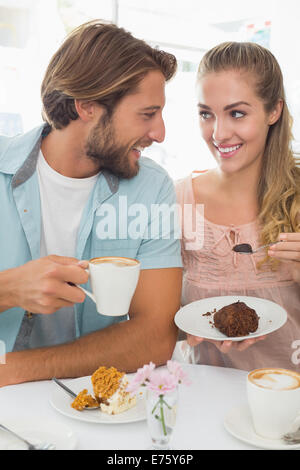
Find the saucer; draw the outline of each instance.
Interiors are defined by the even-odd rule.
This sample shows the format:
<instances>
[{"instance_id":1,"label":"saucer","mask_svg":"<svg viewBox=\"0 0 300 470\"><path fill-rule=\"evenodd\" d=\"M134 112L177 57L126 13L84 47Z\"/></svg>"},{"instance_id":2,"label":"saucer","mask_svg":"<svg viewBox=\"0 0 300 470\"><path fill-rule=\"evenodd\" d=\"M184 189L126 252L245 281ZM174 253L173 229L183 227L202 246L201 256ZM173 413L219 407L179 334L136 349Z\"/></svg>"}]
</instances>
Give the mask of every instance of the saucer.
<instances>
[{"instance_id":1,"label":"saucer","mask_svg":"<svg viewBox=\"0 0 300 470\"><path fill-rule=\"evenodd\" d=\"M53 408L60 413L68 417L78 420L86 422L104 424L121 424L141 421L146 419L146 409L144 396L138 395L137 400L137 405L119 414L111 415L103 412L99 409L84 411L81 412L71 407L71 404L73 400L65 391L55 385L53 387L50 402ZM92 395L93 392L91 388L91 376L67 380L64 383L77 393L86 388ZM133 374L128 374L129 380Z\"/></svg>"},{"instance_id":2,"label":"saucer","mask_svg":"<svg viewBox=\"0 0 300 470\"><path fill-rule=\"evenodd\" d=\"M288 444L280 439L269 439L258 436L255 432L253 426L249 408L247 404L243 404L233 408L224 419L224 425L226 430L234 437L250 445L264 449L281 450L285 450L300 449L300 443L296 444Z\"/></svg>"},{"instance_id":3,"label":"saucer","mask_svg":"<svg viewBox=\"0 0 300 470\"><path fill-rule=\"evenodd\" d=\"M77 437L71 429L65 425L60 423L40 420L30 418L27 420L2 420L2 423L10 429L26 439L34 445L39 445L45 442L51 443L55 446L55 450L73 450L77 448L78 442ZM27 445L4 430L0 429L0 450L27 450Z\"/></svg>"}]
</instances>

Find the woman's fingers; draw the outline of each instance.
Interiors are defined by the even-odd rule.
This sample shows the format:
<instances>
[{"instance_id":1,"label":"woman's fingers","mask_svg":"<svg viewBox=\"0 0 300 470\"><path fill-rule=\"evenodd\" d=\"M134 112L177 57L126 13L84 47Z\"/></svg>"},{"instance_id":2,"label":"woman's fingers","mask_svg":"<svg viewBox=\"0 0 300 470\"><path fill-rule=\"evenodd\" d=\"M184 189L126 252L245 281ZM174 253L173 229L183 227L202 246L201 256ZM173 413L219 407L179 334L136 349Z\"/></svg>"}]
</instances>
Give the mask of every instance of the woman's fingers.
<instances>
[{"instance_id":1,"label":"woman's fingers","mask_svg":"<svg viewBox=\"0 0 300 470\"><path fill-rule=\"evenodd\" d=\"M195 336L188 334L187 335L187 343L192 347L193 347L202 342L204 339L200 337Z\"/></svg>"},{"instance_id":2,"label":"woman's fingers","mask_svg":"<svg viewBox=\"0 0 300 470\"><path fill-rule=\"evenodd\" d=\"M190 346L193 347L202 342L206 341L215 345L219 351L227 355L230 351L234 350L243 351L254 345L257 342L264 340L266 337L265 335L257 338L253 338L245 340L239 341L234 341L230 340L220 341L210 340L187 334L187 341Z\"/></svg>"}]
</instances>

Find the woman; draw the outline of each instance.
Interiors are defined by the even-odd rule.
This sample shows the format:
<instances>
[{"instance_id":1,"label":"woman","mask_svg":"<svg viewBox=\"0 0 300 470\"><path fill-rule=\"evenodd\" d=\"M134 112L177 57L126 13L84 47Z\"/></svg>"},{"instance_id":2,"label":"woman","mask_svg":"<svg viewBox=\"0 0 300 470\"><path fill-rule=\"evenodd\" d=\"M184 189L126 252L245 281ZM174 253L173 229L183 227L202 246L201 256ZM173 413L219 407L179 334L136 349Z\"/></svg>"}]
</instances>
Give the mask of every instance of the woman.
<instances>
[{"instance_id":1,"label":"woman","mask_svg":"<svg viewBox=\"0 0 300 470\"><path fill-rule=\"evenodd\" d=\"M291 119L286 103L281 70L274 56L266 49L253 43L223 43L207 52L200 63L197 79L198 108L201 134L217 163L217 168L201 173L195 178L190 176L177 184L178 200L184 210L184 204L192 205L196 212L196 203L204 206L204 240L202 248L191 249L187 227L183 225L182 249L185 270L183 293L183 305L207 297L227 295L247 295L271 300L283 306L288 311L288 322L280 329L264 337L240 342L214 342L188 335L185 347L190 346L191 360L203 364L209 364L249 370L260 367L271 366L300 370L300 227L298 215L300 204L300 172L291 149ZM250 243L254 248L277 240L284 240L265 252L251 255L242 255L232 251L233 246L240 243Z\"/></svg>"}]
</instances>

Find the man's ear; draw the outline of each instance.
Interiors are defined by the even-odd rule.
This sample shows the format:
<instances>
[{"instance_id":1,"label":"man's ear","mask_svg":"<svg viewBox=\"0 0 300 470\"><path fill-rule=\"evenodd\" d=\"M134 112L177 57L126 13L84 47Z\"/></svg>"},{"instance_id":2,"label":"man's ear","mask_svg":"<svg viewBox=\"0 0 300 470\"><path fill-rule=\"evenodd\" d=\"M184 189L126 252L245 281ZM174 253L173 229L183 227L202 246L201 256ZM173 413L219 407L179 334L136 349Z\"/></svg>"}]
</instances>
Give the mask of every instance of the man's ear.
<instances>
[{"instance_id":1,"label":"man's ear","mask_svg":"<svg viewBox=\"0 0 300 470\"><path fill-rule=\"evenodd\" d=\"M76 110L81 120L85 122L89 122L95 120L93 119L98 118L100 107L95 101L90 101L78 99L75 99L74 102Z\"/></svg>"},{"instance_id":2,"label":"man's ear","mask_svg":"<svg viewBox=\"0 0 300 470\"><path fill-rule=\"evenodd\" d=\"M275 124L277 122L281 115L283 107L283 101L281 98L277 103L275 107L271 112L269 116L268 124L271 125Z\"/></svg>"}]
</instances>

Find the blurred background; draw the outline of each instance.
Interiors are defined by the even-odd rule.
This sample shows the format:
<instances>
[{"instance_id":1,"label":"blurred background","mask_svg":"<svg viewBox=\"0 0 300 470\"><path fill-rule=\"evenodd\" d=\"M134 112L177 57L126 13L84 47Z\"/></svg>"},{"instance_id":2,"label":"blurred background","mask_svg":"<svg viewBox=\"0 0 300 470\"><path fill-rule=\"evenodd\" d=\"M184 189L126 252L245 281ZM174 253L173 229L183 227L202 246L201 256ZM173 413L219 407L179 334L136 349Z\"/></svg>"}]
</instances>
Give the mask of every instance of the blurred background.
<instances>
[{"instance_id":1,"label":"blurred background","mask_svg":"<svg viewBox=\"0 0 300 470\"><path fill-rule=\"evenodd\" d=\"M214 167L214 161L199 136L195 89L196 72L198 64L206 50L223 41L231 40L256 42L270 49L278 59L283 71L289 107L294 118L294 136L296 149L300 143L300 55L298 50L300 17L300 0L253 0L247 2L239 0L141 0L0 0L0 134L13 135L27 131L41 123L40 85L47 65L52 55L60 45L67 33L83 22L97 18L118 24L153 46L157 46L176 55L179 63L178 73L166 89L167 101L164 113L167 134L164 143L152 145L145 153L164 167L174 179L184 177L194 170L201 170Z\"/></svg>"}]
</instances>

